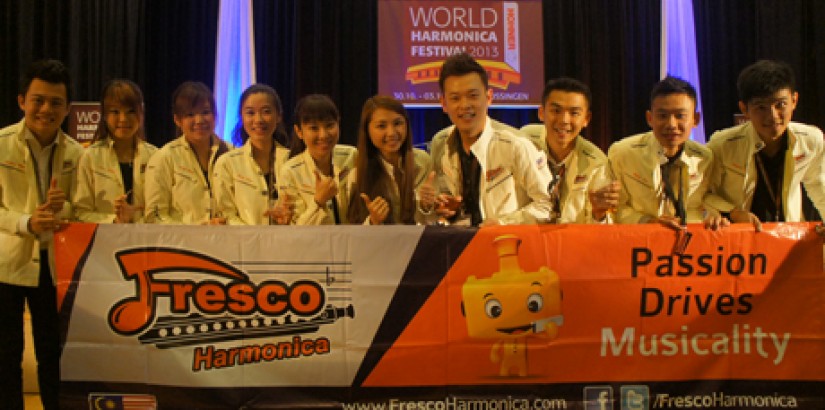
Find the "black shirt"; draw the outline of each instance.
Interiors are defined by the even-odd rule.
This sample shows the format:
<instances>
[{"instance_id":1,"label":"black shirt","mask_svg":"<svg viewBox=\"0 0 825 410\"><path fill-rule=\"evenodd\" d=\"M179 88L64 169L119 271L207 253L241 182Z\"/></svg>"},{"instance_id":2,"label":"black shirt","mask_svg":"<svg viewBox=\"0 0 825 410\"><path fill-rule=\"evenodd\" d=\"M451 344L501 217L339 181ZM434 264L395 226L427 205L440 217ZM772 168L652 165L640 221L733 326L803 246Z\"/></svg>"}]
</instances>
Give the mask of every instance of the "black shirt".
<instances>
[{"instance_id":1,"label":"black shirt","mask_svg":"<svg viewBox=\"0 0 825 410\"><path fill-rule=\"evenodd\" d=\"M133 184L133 162L119 162L120 170L124 186L124 192L128 193L126 201L131 204L133 195L132 196Z\"/></svg>"},{"instance_id":2,"label":"black shirt","mask_svg":"<svg viewBox=\"0 0 825 410\"><path fill-rule=\"evenodd\" d=\"M461 139L456 130L455 133L456 149L459 155L461 170L462 203L464 212L470 216L471 220L471 225L478 226L482 221L481 213L479 205L480 196L479 192L480 188L481 167L479 161L472 152L465 152Z\"/></svg>"},{"instance_id":3,"label":"black shirt","mask_svg":"<svg viewBox=\"0 0 825 410\"><path fill-rule=\"evenodd\" d=\"M754 155L756 178L756 186L750 211L759 218L762 222L776 222L785 220L785 216L783 211L782 194L782 185L784 170L784 165L788 144L787 131L781 138L780 147L773 157L767 155L763 149ZM770 188L766 185L770 182Z\"/></svg>"}]
</instances>

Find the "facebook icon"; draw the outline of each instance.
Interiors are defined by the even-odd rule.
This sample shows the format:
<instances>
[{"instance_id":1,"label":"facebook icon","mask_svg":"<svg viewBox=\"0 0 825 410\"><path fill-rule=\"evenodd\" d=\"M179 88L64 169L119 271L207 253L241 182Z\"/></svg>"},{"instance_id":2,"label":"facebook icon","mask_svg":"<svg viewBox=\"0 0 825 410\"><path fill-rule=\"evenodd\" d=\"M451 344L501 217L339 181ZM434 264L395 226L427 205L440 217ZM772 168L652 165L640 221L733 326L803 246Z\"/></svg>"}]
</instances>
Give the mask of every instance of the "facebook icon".
<instances>
[{"instance_id":1,"label":"facebook icon","mask_svg":"<svg viewBox=\"0 0 825 410\"><path fill-rule=\"evenodd\" d=\"M613 410L613 391L611 385L603 385L599 386L586 386L583 391L584 407L585 410Z\"/></svg>"}]
</instances>

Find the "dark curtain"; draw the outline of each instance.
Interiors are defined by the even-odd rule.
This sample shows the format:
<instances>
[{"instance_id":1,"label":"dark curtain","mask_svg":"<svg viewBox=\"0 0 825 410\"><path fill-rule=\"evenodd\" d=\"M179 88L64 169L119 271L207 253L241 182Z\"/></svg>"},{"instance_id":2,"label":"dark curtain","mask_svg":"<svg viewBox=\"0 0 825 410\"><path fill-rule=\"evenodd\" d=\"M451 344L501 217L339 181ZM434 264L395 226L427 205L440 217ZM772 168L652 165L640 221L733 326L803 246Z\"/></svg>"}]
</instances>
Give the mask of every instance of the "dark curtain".
<instances>
[{"instance_id":1,"label":"dark curtain","mask_svg":"<svg viewBox=\"0 0 825 410\"><path fill-rule=\"evenodd\" d=\"M660 21L661 10L659 1L567 0L543 1L545 51L544 55L546 79L562 76L577 78L590 86L593 96L592 111L593 117L584 135L604 150L614 141L648 129L644 114L649 106L649 90L659 79L660 41Z\"/></svg>"},{"instance_id":2,"label":"dark curtain","mask_svg":"<svg viewBox=\"0 0 825 410\"><path fill-rule=\"evenodd\" d=\"M704 116L707 130L717 130L732 126L734 114L739 113L736 80L741 69L759 59L774 59L786 61L795 69L800 97L794 120L825 127L825 82L822 78L825 74L825 26L821 23L825 17L825 3L814 0L764 0L756 2L749 0L716 1L712 0L693 0L697 30L697 46L703 92Z\"/></svg>"},{"instance_id":3,"label":"dark curtain","mask_svg":"<svg viewBox=\"0 0 825 410\"><path fill-rule=\"evenodd\" d=\"M183 82L189 80L203 82L211 88L215 75L216 42L219 0L200 0L170 1L148 0L145 13L147 22L143 28L145 39L144 49L146 54L145 67L142 73L144 80L140 85L144 90L146 105L146 125L148 140L159 147L175 137L175 129L171 109L171 96L176 87Z\"/></svg>"},{"instance_id":4,"label":"dark curtain","mask_svg":"<svg viewBox=\"0 0 825 410\"><path fill-rule=\"evenodd\" d=\"M146 135L149 142L159 146L174 138L174 125L171 112L171 94L177 85L186 80L202 81L211 87L213 81L219 0L186 0L169 2L156 0L84 0L58 1L3 1L2 32L2 54L4 58L0 63L0 79L4 92L0 102L0 124L4 125L19 121L21 115L16 103L19 77L31 61L43 58L56 58L66 62L72 73L72 99L78 101L98 101L102 85L109 79L123 77L134 81L143 89L146 108Z\"/></svg>"},{"instance_id":5,"label":"dark curtain","mask_svg":"<svg viewBox=\"0 0 825 410\"><path fill-rule=\"evenodd\" d=\"M0 127L19 121L22 116L17 105L17 96L19 92L19 78L31 61L42 58L52 58L63 59L67 56L69 23L67 17L68 3L37 0L29 1L2 1L3 14L0 21L0 33L2 33L0 55L0 88L3 92L0 103Z\"/></svg>"},{"instance_id":6,"label":"dark curtain","mask_svg":"<svg viewBox=\"0 0 825 410\"><path fill-rule=\"evenodd\" d=\"M169 99L176 86L187 79L213 83L219 0L183 0L170 2L159 0L32 0L1 2L0 33L0 84L4 92L0 102L0 125L17 122L21 115L16 103L19 75L31 60L47 57L59 58L71 65L75 100L97 101L102 83L113 77L133 78L143 89L146 99L147 140L159 146L175 137ZM584 134L605 150L614 140L648 129L644 119L649 90L659 77L660 2L656 0L543 0L545 77L570 76L587 82L593 90L593 120ZM377 91L377 1L254 0L258 81L274 86L283 99L289 128L294 101L307 93L329 93L342 111L342 142L354 145L362 102ZM739 69L761 57L787 60L797 72L801 99L795 120L825 126L825 24L825 3L818 0L694 0L705 120L709 132L730 125L736 109L735 79ZM450 122L440 108L410 109L416 142L422 143ZM535 109L491 109L490 116L516 126L537 121Z\"/></svg>"},{"instance_id":7,"label":"dark curtain","mask_svg":"<svg viewBox=\"0 0 825 410\"><path fill-rule=\"evenodd\" d=\"M799 101L793 120L821 127L825 125L825 28L822 23L825 13L825 2L813 0L764 0L756 2L745 0L717 1L712 0L693 0L697 30L697 46L703 92L704 116L707 130L719 130L733 125L733 115L739 113L736 83L739 70L759 59L773 59L785 61L794 68L799 94ZM822 220L806 195L803 200L804 213L807 220Z\"/></svg>"},{"instance_id":8,"label":"dark curtain","mask_svg":"<svg viewBox=\"0 0 825 410\"><path fill-rule=\"evenodd\" d=\"M297 100L305 95L315 93L329 94L341 112L341 129L340 142L355 145L361 108L364 101L377 91L377 67L375 63L377 56L376 26L377 3L372 1L344 2L333 2L320 0L282 1L256 0L253 4L255 18L256 68L258 81L272 85L279 93L283 101L288 128L292 128L292 108Z\"/></svg>"}]
</instances>

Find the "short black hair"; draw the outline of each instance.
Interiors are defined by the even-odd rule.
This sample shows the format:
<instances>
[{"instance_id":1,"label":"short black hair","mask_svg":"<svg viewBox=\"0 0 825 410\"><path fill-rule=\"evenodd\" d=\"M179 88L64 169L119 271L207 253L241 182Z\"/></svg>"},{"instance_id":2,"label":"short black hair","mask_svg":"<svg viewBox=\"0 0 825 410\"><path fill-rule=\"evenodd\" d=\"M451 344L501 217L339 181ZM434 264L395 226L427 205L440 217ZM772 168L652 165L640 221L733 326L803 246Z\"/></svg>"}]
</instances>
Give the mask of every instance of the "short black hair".
<instances>
[{"instance_id":1,"label":"short black hair","mask_svg":"<svg viewBox=\"0 0 825 410\"><path fill-rule=\"evenodd\" d=\"M70 74L68 68L61 61L52 59L45 59L33 62L27 69L21 77L19 88L19 94L25 96L33 80L38 79L53 84L63 84L66 89L67 102L71 100Z\"/></svg>"},{"instance_id":2,"label":"short black hair","mask_svg":"<svg viewBox=\"0 0 825 410\"><path fill-rule=\"evenodd\" d=\"M688 82L678 77L668 75L654 86L650 95L650 104L652 108L654 99L661 96L665 96L675 94L685 94L694 102L694 110L698 109L697 98L697 94L695 88Z\"/></svg>"},{"instance_id":3,"label":"short black hair","mask_svg":"<svg viewBox=\"0 0 825 410\"><path fill-rule=\"evenodd\" d=\"M546 103L548 98L552 91L562 91L582 94L585 98L587 103L587 109L590 110L592 99L592 95L589 87L581 81L567 77L562 77L549 80L544 89L542 97L542 106Z\"/></svg>"},{"instance_id":4,"label":"short black hair","mask_svg":"<svg viewBox=\"0 0 825 410\"><path fill-rule=\"evenodd\" d=\"M439 87L443 94L444 90L444 85L446 78L453 76L462 76L467 74L476 73L480 76L485 89L489 89L488 75L486 71L473 57L466 53L462 52L451 56L446 59L442 65L439 77Z\"/></svg>"},{"instance_id":5,"label":"short black hair","mask_svg":"<svg viewBox=\"0 0 825 410\"><path fill-rule=\"evenodd\" d=\"M741 71L738 77L737 86L740 101L746 104L755 98L768 97L783 89L789 89L792 93L796 90L794 73L790 65L784 62L771 60L761 60L748 66Z\"/></svg>"}]
</instances>

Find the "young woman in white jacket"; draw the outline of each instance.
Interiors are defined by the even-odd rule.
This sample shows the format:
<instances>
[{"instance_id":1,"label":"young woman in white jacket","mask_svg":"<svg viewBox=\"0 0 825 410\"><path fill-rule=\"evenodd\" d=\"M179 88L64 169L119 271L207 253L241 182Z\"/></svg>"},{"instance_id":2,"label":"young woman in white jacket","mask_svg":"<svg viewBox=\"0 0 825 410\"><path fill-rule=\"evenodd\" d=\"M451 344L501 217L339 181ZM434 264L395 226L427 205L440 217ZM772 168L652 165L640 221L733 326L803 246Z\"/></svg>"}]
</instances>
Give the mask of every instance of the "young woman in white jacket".
<instances>
[{"instance_id":1,"label":"young woman in white jacket","mask_svg":"<svg viewBox=\"0 0 825 410\"><path fill-rule=\"evenodd\" d=\"M337 145L339 138L339 113L336 106L328 96L317 94L302 97L296 105L294 119L294 133L291 145L291 157L282 169L284 191L290 198L294 198L294 210L291 223L299 225L326 225L347 223L347 212L352 191L354 159L357 151L353 146Z\"/></svg>"},{"instance_id":2,"label":"young woman in white jacket","mask_svg":"<svg viewBox=\"0 0 825 410\"><path fill-rule=\"evenodd\" d=\"M138 223L144 220L143 210L145 201L144 189L145 171L150 158L158 149L144 140L144 117L142 92L138 86L130 80L116 79L105 84L101 96L101 103L102 120L98 125L92 144L86 149L79 162L77 187L74 196L76 217L79 221L98 223Z\"/></svg>"},{"instance_id":3,"label":"young woman in white jacket","mask_svg":"<svg viewBox=\"0 0 825 410\"><path fill-rule=\"evenodd\" d=\"M146 183L146 211L149 222L165 224L225 224L225 218L215 215L214 202L211 192L212 177L217 159L232 147L214 134L216 110L214 98L210 89L204 83L187 81L178 87L172 96L174 119L178 132L178 138L168 143L155 154L147 166Z\"/></svg>"},{"instance_id":4,"label":"young woman in white jacket","mask_svg":"<svg viewBox=\"0 0 825 410\"><path fill-rule=\"evenodd\" d=\"M213 181L213 193L216 199L218 210L230 225L256 225L289 224L291 217L290 200L282 194L279 201L278 183L281 179L281 168L289 157L289 150L280 142L286 139L283 123L283 111L281 101L276 91L269 86L262 84L254 84L246 89L241 96L239 107L239 119L233 134L233 143L242 148L231 151L219 158L215 166L215 173Z\"/></svg>"},{"instance_id":5,"label":"young woman in white jacket","mask_svg":"<svg viewBox=\"0 0 825 410\"><path fill-rule=\"evenodd\" d=\"M362 109L358 140L358 156L356 162L356 188L349 207L349 219L351 223L384 224L426 224L428 215L432 217L434 223L436 215L433 211L435 200L435 191L433 186L432 161L425 151L413 148L411 128L408 115L402 104L392 97L377 95L367 99Z\"/></svg>"}]
</instances>

